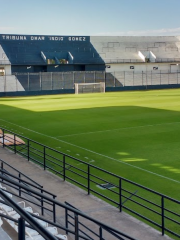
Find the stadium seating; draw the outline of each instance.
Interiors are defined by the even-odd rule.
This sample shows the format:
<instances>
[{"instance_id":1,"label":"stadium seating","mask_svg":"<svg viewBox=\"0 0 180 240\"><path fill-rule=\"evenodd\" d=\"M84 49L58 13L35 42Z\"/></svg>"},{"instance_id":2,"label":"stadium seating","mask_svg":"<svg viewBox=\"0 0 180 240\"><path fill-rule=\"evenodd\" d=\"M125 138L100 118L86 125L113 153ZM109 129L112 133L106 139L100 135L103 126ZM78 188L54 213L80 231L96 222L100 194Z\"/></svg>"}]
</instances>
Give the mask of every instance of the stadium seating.
<instances>
[{"instance_id":1,"label":"stadium seating","mask_svg":"<svg viewBox=\"0 0 180 240\"><path fill-rule=\"evenodd\" d=\"M52 41L41 41L37 42L29 41L2 41L1 44L11 63L12 64L24 65L25 64L42 65L46 65L46 63L42 57L40 52L43 52L47 59L53 59L58 58L56 59L64 58L67 60L71 61L71 57L70 59L69 55L70 52L73 57L73 64L81 63L85 64L86 63L103 63L102 59L89 41L76 43L72 42L66 43L68 42Z\"/></svg>"},{"instance_id":2,"label":"stadium seating","mask_svg":"<svg viewBox=\"0 0 180 240\"><path fill-rule=\"evenodd\" d=\"M4 191L8 197L13 199L22 209L30 213L37 222L53 235L57 237L62 240L67 240L67 236L59 233L57 227L48 224L45 220L36 218L36 216L41 217L41 216L38 212L34 212L33 208L31 206L27 206L26 200L21 201L17 201L16 190L11 186L13 185L8 186L8 190L6 187L5 188L3 183L0 183L0 189ZM0 213L8 217L3 217L3 221L1 217L0 218L0 227L1 227L4 221L8 224L10 229L9 230L12 228L13 229L17 232L19 231L17 222L20 217L20 216L12 207L8 205L4 202L3 198L0 197ZM37 231L31 228L26 226L25 229L25 234L26 234L25 238L28 240L37 240L44 239ZM11 173L11 176L15 177L18 183L19 179ZM25 221L26 225L29 225L29 223ZM13 193L12 195L9 191L10 191L14 192ZM7 169L5 173L8 173ZM31 181L30 177L28 179ZM13 219L11 219L7 218L9 217ZM7 232L8 235L8 230Z\"/></svg>"},{"instance_id":3,"label":"stadium seating","mask_svg":"<svg viewBox=\"0 0 180 240\"><path fill-rule=\"evenodd\" d=\"M139 51L146 52L151 52L155 55L156 59L155 61L157 62L180 61L180 57L179 48L180 46L178 37L168 36L170 37L129 37L119 36L99 37L93 36L95 37L91 37L91 42L94 47L106 63L117 62L143 62L141 58L139 57L138 53Z\"/></svg>"}]
</instances>

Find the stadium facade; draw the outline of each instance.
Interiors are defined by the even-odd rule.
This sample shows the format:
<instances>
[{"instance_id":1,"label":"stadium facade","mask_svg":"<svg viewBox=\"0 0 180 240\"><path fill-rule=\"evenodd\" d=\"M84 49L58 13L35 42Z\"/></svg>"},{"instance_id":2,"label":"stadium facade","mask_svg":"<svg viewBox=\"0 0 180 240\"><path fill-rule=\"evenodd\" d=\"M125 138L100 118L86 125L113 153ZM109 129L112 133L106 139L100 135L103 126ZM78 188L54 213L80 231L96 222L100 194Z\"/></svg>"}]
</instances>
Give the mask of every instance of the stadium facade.
<instances>
[{"instance_id":1,"label":"stadium facade","mask_svg":"<svg viewBox=\"0 0 180 240\"><path fill-rule=\"evenodd\" d=\"M88 79L92 78L92 74L86 75L93 72L93 82L105 81L105 77L109 76L112 85L107 82L107 86L116 85L119 87L125 85L125 81L130 81L133 78L131 85L136 84L136 74L142 73L147 73L151 72L151 85L152 83L152 75L156 77L158 73L162 72L170 74L173 73L179 73L180 67L180 37L166 36L143 37L111 36L66 36L28 35L6 34L0 34L0 73L1 77L0 88L0 92L4 91L25 91L30 88L30 84L29 75L26 80L22 80L19 74L38 74L53 73L74 73L72 74L82 73L76 78ZM8 89L7 80L12 83L16 81L16 90L13 87ZM74 78L70 88L77 82L75 75L69 75L68 79ZM137 79L142 79L142 85L144 76L145 75L141 74L142 76L137 75ZM40 74L37 81L33 76L34 82L43 80ZM63 78L65 83L67 75L61 76L60 74L58 79ZM178 79L177 84L180 76L174 76L173 84ZM53 83L53 76L46 75L46 79L50 78ZM168 75L168 83L172 76ZM42 88L41 83L38 84L39 88ZM148 76L146 74L146 86ZM29 82L24 85L23 81ZM6 79L1 78L6 75ZM101 73L101 77L95 77L100 75ZM58 77L56 74L56 82ZM130 80L128 78L130 75Z\"/></svg>"}]
</instances>

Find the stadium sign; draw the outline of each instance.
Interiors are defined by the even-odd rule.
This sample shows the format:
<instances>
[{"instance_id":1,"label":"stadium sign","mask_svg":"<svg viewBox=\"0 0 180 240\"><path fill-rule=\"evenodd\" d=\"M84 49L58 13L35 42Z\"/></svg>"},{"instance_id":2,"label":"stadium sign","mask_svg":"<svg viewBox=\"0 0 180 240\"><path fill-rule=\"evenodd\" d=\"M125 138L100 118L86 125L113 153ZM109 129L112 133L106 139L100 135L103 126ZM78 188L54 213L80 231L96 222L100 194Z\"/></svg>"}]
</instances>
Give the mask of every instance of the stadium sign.
<instances>
[{"instance_id":1,"label":"stadium sign","mask_svg":"<svg viewBox=\"0 0 180 240\"><path fill-rule=\"evenodd\" d=\"M21 41L19 40L27 41L25 40L32 41L42 41L46 40L51 41L61 41L78 42L82 42L87 41L87 38L89 37L79 36L47 36L37 35L39 36L31 35L8 35L4 34L6 35L0 35L0 40L6 40Z\"/></svg>"}]
</instances>

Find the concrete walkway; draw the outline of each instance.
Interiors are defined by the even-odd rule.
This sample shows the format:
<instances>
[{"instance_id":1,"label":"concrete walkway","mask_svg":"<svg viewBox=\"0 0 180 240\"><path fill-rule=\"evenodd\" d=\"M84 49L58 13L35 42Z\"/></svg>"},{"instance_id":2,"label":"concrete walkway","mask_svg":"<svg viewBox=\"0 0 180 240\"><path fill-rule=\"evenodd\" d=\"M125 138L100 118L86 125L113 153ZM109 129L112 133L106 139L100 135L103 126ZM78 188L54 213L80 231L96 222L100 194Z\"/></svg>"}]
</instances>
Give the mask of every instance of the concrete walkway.
<instances>
[{"instance_id":1,"label":"concrete walkway","mask_svg":"<svg viewBox=\"0 0 180 240\"><path fill-rule=\"evenodd\" d=\"M86 192L71 184L63 181L63 180L44 170L38 166L28 161L22 157L17 155L6 149L3 149L0 145L0 158L42 185L43 185L45 189L57 195L56 200L62 202L66 201L85 213L90 216L127 234L137 239L142 240L165 240L172 239L167 236L162 236L161 233L155 230L147 225L123 212L121 214L118 209L95 197L91 195L87 195L87 192ZM108 240L112 240L109 237Z\"/></svg>"}]
</instances>

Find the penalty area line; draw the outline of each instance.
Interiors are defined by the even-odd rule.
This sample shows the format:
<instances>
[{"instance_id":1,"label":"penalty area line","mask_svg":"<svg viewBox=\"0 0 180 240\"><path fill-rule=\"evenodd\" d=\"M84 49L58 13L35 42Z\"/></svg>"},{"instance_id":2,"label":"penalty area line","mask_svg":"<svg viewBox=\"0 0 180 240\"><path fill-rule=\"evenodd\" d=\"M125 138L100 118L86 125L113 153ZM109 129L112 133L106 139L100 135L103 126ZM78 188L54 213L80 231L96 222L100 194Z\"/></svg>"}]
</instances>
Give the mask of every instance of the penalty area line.
<instances>
[{"instance_id":1,"label":"penalty area line","mask_svg":"<svg viewBox=\"0 0 180 240\"><path fill-rule=\"evenodd\" d=\"M72 146L78 148L92 153L112 160L129 166L140 170L157 176L174 182L179 183L180 183L180 181L175 180L171 178L166 177L162 175L147 170L130 164L114 158L101 154L85 148L79 146L65 141L59 139L42 133L35 131L30 129L8 121L1 119L0 120L1 120L5 122L9 123L16 126L27 130L28 131L30 131L42 136L44 136L55 140Z\"/></svg>"},{"instance_id":2,"label":"penalty area line","mask_svg":"<svg viewBox=\"0 0 180 240\"><path fill-rule=\"evenodd\" d=\"M102 133L114 131L124 130L135 129L147 127L153 127L166 125L179 124L180 124L180 122L171 122L167 123L162 123L156 124L142 125L131 127L126 127L114 129L110 129L98 131L88 132L73 134L65 135L57 136L57 138L69 137L74 136L84 135L91 134Z\"/></svg>"}]
</instances>

